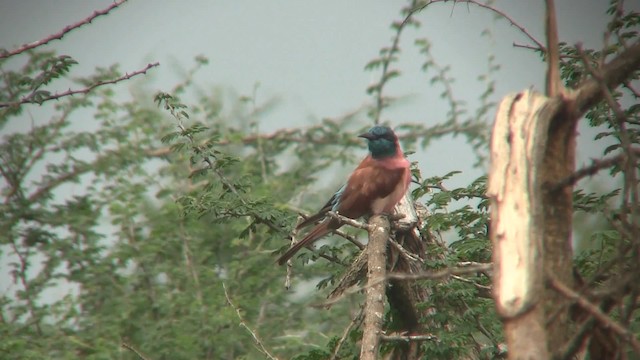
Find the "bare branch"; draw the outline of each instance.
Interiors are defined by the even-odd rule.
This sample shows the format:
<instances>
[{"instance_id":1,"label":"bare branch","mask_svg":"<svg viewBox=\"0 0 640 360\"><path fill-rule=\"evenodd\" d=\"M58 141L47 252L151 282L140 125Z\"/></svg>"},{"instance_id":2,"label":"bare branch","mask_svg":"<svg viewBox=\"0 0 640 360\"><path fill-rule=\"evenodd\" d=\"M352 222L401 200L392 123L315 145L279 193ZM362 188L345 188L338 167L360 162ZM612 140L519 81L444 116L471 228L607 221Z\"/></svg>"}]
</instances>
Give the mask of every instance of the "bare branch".
<instances>
[{"instance_id":1,"label":"bare branch","mask_svg":"<svg viewBox=\"0 0 640 360\"><path fill-rule=\"evenodd\" d=\"M397 25L395 35L391 46L388 50L383 58L381 59L382 69L379 82L371 86L376 95L375 100L376 104L375 109L375 113L373 117L375 124L379 124L382 111L386 106L384 97L382 96L384 86L389 79L389 64L393 61L394 57L399 50L399 43L401 35L406 25L410 24L410 21L414 13L413 11L409 11L407 15L401 23ZM416 0L413 0L409 8L414 8L416 4Z\"/></svg>"},{"instance_id":2,"label":"bare branch","mask_svg":"<svg viewBox=\"0 0 640 360\"><path fill-rule=\"evenodd\" d=\"M346 224L356 228L359 228L364 230L371 231L372 228L370 224L360 222L356 220L343 216L338 213L332 211L328 211L330 212L327 212L327 216L334 218L344 224Z\"/></svg>"},{"instance_id":3,"label":"bare branch","mask_svg":"<svg viewBox=\"0 0 640 360\"><path fill-rule=\"evenodd\" d=\"M379 344L384 313L386 281L386 257L387 241L389 237L390 227L389 220L383 216L374 216L370 220L369 242L367 246L368 259L367 266L367 277L366 300L364 310L364 317L363 334L360 355L360 360L373 360L378 359Z\"/></svg>"},{"instance_id":4,"label":"bare branch","mask_svg":"<svg viewBox=\"0 0 640 360\"><path fill-rule=\"evenodd\" d=\"M506 20L513 26L517 28L523 34L533 42L537 46L536 50L537 49L541 50L544 54L547 51L544 45L526 30L526 28L518 23L506 13L491 5L483 3L479 1L475 0L457 0L452 3L464 3L473 4L477 6L488 10L496 14L500 17ZM414 9L411 13L419 12L428 6L434 3L449 2L448 0L430 0L424 4Z\"/></svg>"},{"instance_id":5,"label":"bare branch","mask_svg":"<svg viewBox=\"0 0 640 360\"><path fill-rule=\"evenodd\" d=\"M34 100L34 92L18 101L14 102L0 103L0 108L13 107L29 103L36 103L41 104L47 101L53 100L57 100L64 97L79 94L86 94L98 87L106 85L113 84L130 79L141 74L145 74L151 68L159 66L159 62L149 64L144 68L124 75L115 79L103 81L99 81L85 88L73 90L72 89L51 95L37 101Z\"/></svg>"},{"instance_id":6,"label":"bare branch","mask_svg":"<svg viewBox=\"0 0 640 360\"><path fill-rule=\"evenodd\" d=\"M438 342L440 341L438 337L434 335L430 334L425 334L423 335L382 335L380 340L387 341L401 341L405 342L416 341L434 341Z\"/></svg>"},{"instance_id":7,"label":"bare branch","mask_svg":"<svg viewBox=\"0 0 640 360\"><path fill-rule=\"evenodd\" d=\"M571 186L575 184L580 180L585 177L594 175L601 170L606 169L614 165L623 163L627 157L626 153L622 153L606 159L593 159L591 165L583 168L575 172L569 176L561 180L551 188L551 191L555 191L567 186ZM634 149L631 151L640 156L640 149Z\"/></svg>"},{"instance_id":8,"label":"bare branch","mask_svg":"<svg viewBox=\"0 0 640 360\"><path fill-rule=\"evenodd\" d=\"M341 337L336 344L330 360L334 360L338 359L338 354L340 350L351 330L353 328L360 325L363 321L363 317L364 307L361 307L357 315L353 319L350 323L345 329Z\"/></svg>"},{"instance_id":9,"label":"bare branch","mask_svg":"<svg viewBox=\"0 0 640 360\"><path fill-rule=\"evenodd\" d=\"M223 284L222 284L225 296L228 303L234 310L237 316L240 321L240 326L245 328L249 332L253 338L256 344L259 351L272 360L277 360L277 357L271 354L268 349L264 346L262 342L256 333L248 326L243 318L241 313L239 309L233 303L227 290L226 286L223 281Z\"/></svg>"},{"instance_id":10,"label":"bare branch","mask_svg":"<svg viewBox=\"0 0 640 360\"><path fill-rule=\"evenodd\" d=\"M120 0L115 2L108 7L102 10L94 11L94 13L88 17L76 23L67 26L58 32L42 39L31 43L25 44L12 51L0 50L0 59L11 57L24 52L46 44L54 40L61 40L65 35L73 30L90 23L96 18L107 14L128 0Z\"/></svg>"},{"instance_id":11,"label":"bare branch","mask_svg":"<svg viewBox=\"0 0 640 360\"><path fill-rule=\"evenodd\" d=\"M567 298L573 301L588 312L598 321L604 326L612 330L632 346L636 353L640 353L640 343L633 333L601 311L599 307L588 300L555 278L554 274L547 273L548 280L551 286L561 294Z\"/></svg>"},{"instance_id":12,"label":"bare branch","mask_svg":"<svg viewBox=\"0 0 640 360\"><path fill-rule=\"evenodd\" d=\"M387 275L387 279L400 280L440 280L449 278L453 276L466 275L476 273L490 272L493 268L493 264L489 263L484 264L480 263L479 264L462 267L456 267L446 268L441 270L427 271L412 274L404 273L391 273Z\"/></svg>"},{"instance_id":13,"label":"bare branch","mask_svg":"<svg viewBox=\"0 0 640 360\"><path fill-rule=\"evenodd\" d=\"M125 342L122 342L121 345L124 348L128 350L129 350L135 354L142 360L150 360L150 359L137 350L131 345Z\"/></svg>"}]
</instances>

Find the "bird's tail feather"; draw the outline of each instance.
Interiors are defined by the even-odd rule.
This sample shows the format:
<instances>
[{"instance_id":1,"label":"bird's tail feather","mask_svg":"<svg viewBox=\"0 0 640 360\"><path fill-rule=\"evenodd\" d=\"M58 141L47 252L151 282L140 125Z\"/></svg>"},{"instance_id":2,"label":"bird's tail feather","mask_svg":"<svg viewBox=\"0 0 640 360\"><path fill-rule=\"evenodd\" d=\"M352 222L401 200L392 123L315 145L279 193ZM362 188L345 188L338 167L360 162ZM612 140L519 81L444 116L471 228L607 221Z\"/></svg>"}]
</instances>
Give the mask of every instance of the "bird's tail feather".
<instances>
[{"instance_id":1,"label":"bird's tail feather","mask_svg":"<svg viewBox=\"0 0 640 360\"><path fill-rule=\"evenodd\" d=\"M277 261L279 265L283 265L286 262L292 257L302 248L306 246L310 245L317 240L323 237L329 233L333 230L330 226L330 222L323 222L315 227L301 240L297 242L281 256Z\"/></svg>"}]
</instances>

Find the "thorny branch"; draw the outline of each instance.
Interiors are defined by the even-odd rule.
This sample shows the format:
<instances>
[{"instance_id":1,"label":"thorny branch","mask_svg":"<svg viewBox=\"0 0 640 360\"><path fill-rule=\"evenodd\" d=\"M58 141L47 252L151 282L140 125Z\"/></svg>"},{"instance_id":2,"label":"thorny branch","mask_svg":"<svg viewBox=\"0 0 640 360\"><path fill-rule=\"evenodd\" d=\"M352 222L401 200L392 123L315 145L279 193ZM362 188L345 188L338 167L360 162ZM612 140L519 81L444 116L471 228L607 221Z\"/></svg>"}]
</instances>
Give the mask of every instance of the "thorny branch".
<instances>
[{"instance_id":1,"label":"thorny branch","mask_svg":"<svg viewBox=\"0 0 640 360\"><path fill-rule=\"evenodd\" d=\"M410 24L411 17L413 16L413 12L409 11L407 15L401 23L397 25L395 35L391 47L387 49L387 51L381 62L382 64L382 69L380 79L378 83L372 86L373 91L376 93L376 102L374 118L374 124L379 124L382 111L386 106L384 96L382 95L384 86L390 78L389 66L392 61L399 50L399 42L403 31L406 25ZM413 9L416 5L417 0L413 0L409 9Z\"/></svg>"},{"instance_id":2,"label":"thorny branch","mask_svg":"<svg viewBox=\"0 0 640 360\"><path fill-rule=\"evenodd\" d=\"M145 68L129 73L128 73L115 79L103 81L99 81L85 88L73 90L71 89L45 97L36 101L33 93L24 97L20 101L12 102L0 103L0 108L13 107L29 103L36 103L41 104L47 101L53 100L57 100L64 97L79 94L86 94L98 87L113 84L130 79L141 74L146 74L147 71L154 67L160 66L158 62L148 64Z\"/></svg>"},{"instance_id":3,"label":"thorny branch","mask_svg":"<svg viewBox=\"0 0 640 360\"><path fill-rule=\"evenodd\" d=\"M534 43L536 44L537 48L544 53L547 51L545 46L538 40L532 35L521 25L514 20L514 19L504 12L493 6L476 0L454 0L454 7L456 3L463 3L472 4L477 6L488 10L496 14L502 18L506 20ZM450 0L430 0L424 3L423 3L411 10L410 14L412 15L417 12L421 11L430 5L434 3L443 3L450 2Z\"/></svg>"},{"instance_id":4,"label":"thorny branch","mask_svg":"<svg viewBox=\"0 0 640 360\"><path fill-rule=\"evenodd\" d=\"M262 342L258 336L246 323L241 313L239 308L234 305L227 290L226 286L223 282L223 288L226 299L228 303L236 313L237 316L240 322L240 326L244 327L251 335L259 350L267 357L272 360L279 360L275 356L270 353L268 349L264 346Z\"/></svg>"},{"instance_id":5,"label":"thorny branch","mask_svg":"<svg viewBox=\"0 0 640 360\"><path fill-rule=\"evenodd\" d=\"M65 35L73 30L90 23L96 18L107 14L128 0L115 1L115 2L103 10L94 11L94 13L88 17L76 23L67 26L58 32L37 41L23 45L14 50L8 51L0 48L0 59L8 58L46 44L54 40L61 40Z\"/></svg>"}]
</instances>

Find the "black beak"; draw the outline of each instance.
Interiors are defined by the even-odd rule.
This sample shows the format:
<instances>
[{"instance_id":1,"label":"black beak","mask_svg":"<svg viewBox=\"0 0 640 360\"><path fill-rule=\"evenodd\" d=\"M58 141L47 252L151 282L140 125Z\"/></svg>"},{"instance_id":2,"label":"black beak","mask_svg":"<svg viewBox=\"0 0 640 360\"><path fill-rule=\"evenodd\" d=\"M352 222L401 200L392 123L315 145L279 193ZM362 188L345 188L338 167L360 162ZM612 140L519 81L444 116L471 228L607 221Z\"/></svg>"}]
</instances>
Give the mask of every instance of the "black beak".
<instances>
[{"instance_id":1,"label":"black beak","mask_svg":"<svg viewBox=\"0 0 640 360\"><path fill-rule=\"evenodd\" d=\"M359 135L357 136L363 138L364 138L368 140L372 140L375 139L375 136L367 132Z\"/></svg>"}]
</instances>

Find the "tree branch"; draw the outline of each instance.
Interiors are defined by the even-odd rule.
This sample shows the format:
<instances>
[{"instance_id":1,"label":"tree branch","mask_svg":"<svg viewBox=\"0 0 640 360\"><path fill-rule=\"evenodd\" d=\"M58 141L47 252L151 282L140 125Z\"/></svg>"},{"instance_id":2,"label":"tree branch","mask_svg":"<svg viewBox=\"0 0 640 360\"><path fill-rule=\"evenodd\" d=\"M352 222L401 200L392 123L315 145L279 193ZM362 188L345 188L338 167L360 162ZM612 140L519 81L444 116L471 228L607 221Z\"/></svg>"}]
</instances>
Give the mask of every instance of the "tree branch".
<instances>
[{"instance_id":1,"label":"tree branch","mask_svg":"<svg viewBox=\"0 0 640 360\"><path fill-rule=\"evenodd\" d=\"M76 23L67 26L58 32L37 41L23 45L14 50L8 51L0 48L0 59L2 59L17 55L24 52L46 44L54 40L61 40L65 35L73 30L90 23L96 18L107 14L128 0L120 0L115 2L108 7L102 10L94 11L94 13L88 17Z\"/></svg>"},{"instance_id":2,"label":"tree branch","mask_svg":"<svg viewBox=\"0 0 640 360\"><path fill-rule=\"evenodd\" d=\"M473 4L477 6L488 10L496 14L500 17L506 20L534 43L535 43L538 49L545 53L547 51L544 45L539 41L532 35L521 25L517 23L514 19L504 12L496 8L491 5L480 2L476 0L457 0L453 1L454 5L457 3L464 3ZM422 10L433 3L445 2L449 2L449 0L431 0L411 11L414 13Z\"/></svg>"},{"instance_id":3,"label":"tree branch","mask_svg":"<svg viewBox=\"0 0 640 360\"><path fill-rule=\"evenodd\" d=\"M614 89L625 81L636 71L640 69L640 41L636 41L635 43L621 53L614 59L599 69L599 73L603 84L609 89ZM591 77L579 83L574 92L567 97L575 103L576 118L580 117L593 106L603 99L604 94L601 83L598 79Z\"/></svg>"},{"instance_id":4,"label":"tree branch","mask_svg":"<svg viewBox=\"0 0 640 360\"><path fill-rule=\"evenodd\" d=\"M268 349L264 346L262 342L256 333L248 326L243 318L241 313L239 309L233 303L228 292L225 283L222 284L226 299L228 303L236 313L237 316L240 321L240 326L245 328L251 335L253 339L256 344L259 351L272 360L279 360L275 356L270 353Z\"/></svg>"},{"instance_id":5,"label":"tree branch","mask_svg":"<svg viewBox=\"0 0 640 360\"><path fill-rule=\"evenodd\" d=\"M341 337L337 343L329 360L334 360L338 359L338 355L341 348L349 334L354 326L360 326L363 320L364 307L361 307L358 313L352 320L349 325L345 329Z\"/></svg>"},{"instance_id":6,"label":"tree branch","mask_svg":"<svg viewBox=\"0 0 640 360\"><path fill-rule=\"evenodd\" d=\"M585 167L575 172L569 176L559 181L549 190L556 191L564 187L574 185L580 180L585 177L594 175L601 170L608 168L614 165L622 163L627 157L627 153L622 153L606 159L592 159L592 165ZM640 155L640 149L635 149L631 150L636 154Z\"/></svg>"},{"instance_id":7,"label":"tree branch","mask_svg":"<svg viewBox=\"0 0 640 360\"><path fill-rule=\"evenodd\" d=\"M640 353L640 343L633 333L600 310L600 308L555 278L554 274L547 273L548 280L551 286L561 294L576 303L588 312L598 321L604 326L612 330L624 340L630 344L636 353Z\"/></svg>"},{"instance_id":8,"label":"tree branch","mask_svg":"<svg viewBox=\"0 0 640 360\"><path fill-rule=\"evenodd\" d=\"M125 342L122 342L121 345L124 348L132 352L138 356L141 360L150 360L149 358L145 356L131 345Z\"/></svg>"},{"instance_id":9,"label":"tree branch","mask_svg":"<svg viewBox=\"0 0 640 360\"><path fill-rule=\"evenodd\" d=\"M111 84L115 84L122 81L130 79L141 74L146 74L147 71L154 67L160 66L158 62L148 64L145 68L129 73L115 79L103 81L99 81L85 88L74 90L70 89L64 92L54 94L35 101L33 93L25 97L18 101L14 102L0 103L0 108L13 107L28 103L36 103L41 104L47 101L60 99L61 98L77 94L86 94L98 87Z\"/></svg>"}]
</instances>

